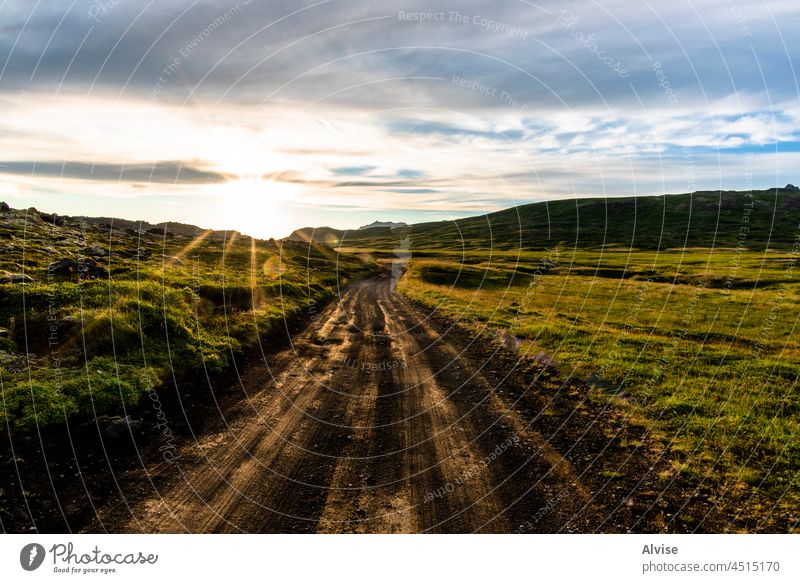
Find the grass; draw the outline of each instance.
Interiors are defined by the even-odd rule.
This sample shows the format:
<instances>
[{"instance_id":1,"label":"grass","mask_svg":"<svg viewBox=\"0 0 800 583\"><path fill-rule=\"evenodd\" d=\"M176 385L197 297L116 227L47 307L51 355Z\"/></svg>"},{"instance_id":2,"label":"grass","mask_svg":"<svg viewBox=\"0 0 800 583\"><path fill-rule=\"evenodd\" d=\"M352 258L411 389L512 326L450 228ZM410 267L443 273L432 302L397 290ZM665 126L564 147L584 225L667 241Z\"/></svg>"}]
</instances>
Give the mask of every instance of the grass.
<instances>
[{"instance_id":1,"label":"grass","mask_svg":"<svg viewBox=\"0 0 800 583\"><path fill-rule=\"evenodd\" d=\"M351 256L343 256L323 246L255 240L232 232L197 232L197 236L109 228L65 218L53 224L51 218L13 210L3 215L1 271L27 274L34 282L0 284L0 422L16 432L73 420L90 419L101 414L120 415L137 404L148 391L178 390L187 395L208 388L207 379L230 371L235 361L264 343L266 350L287 324L302 317L310 307L335 295L338 287L369 272L370 266ZM59 259L84 260L89 247L100 247L110 253L95 260L110 274L108 278L87 279L53 273L47 266Z\"/></svg>"},{"instance_id":2,"label":"grass","mask_svg":"<svg viewBox=\"0 0 800 583\"><path fill-rule=\"evenodd\" d=\"M521 354L558 367L564 375L585 379L595 397L624 405L686 457L675 470L739 492L744 483L760 497L746 512L795 516L800 503L798 419L800 415L800 342L795 334L800 302L797 225L800 194L777 189L755 193L709 193L640 199L568 201L530 205L475 218L364 232L320 231L331 243L353 253L337 253L331 247L297 242L256 241L229 232L188 235L109 228L70 222L56 226L34 213L11 212L2 218L0 270L32 276L34 283L0 285L0 375L3 422L16 431L107 412L119 413L149 391L204 386L206 376L229 371L235 359L336 291L336 287L372 269L358 257L393 258L410 240L413 258L398 290L475 330L488 331ZM109 279L85 280L51 276L46 266L56 258L81 258L90 244L112 251L97 261L110 273Z\"/></svg>"},{"instance_id":3,"label":"grass","mask_svg":"<svg viewBox=\"0 0 800 583\"><path fill-rule=\"evenodd\" d=\"M800 342L795 330L800 309L800 247L782 250L704 249L653 251L629 249L576 249L561 246L542 251L442 252L414 248L414 258L398 289L407 296L476 329L503 331L497 338L513 338L519 353L557 365L564 374L584 379L605 399L624 400L644 421L687 454L681 470L716 484L748 483L764 495L766 513L774 503L786 517L800 505L800 440L797 435L800 412Z\"/></svg>"},{"instance_id":4,"label":"grass","mask_svg":"<svg viewBox=\"0 0 800 583\"><path fill-rule=\"evenodd\" d=\"M354 249L390 251L399 243L399 232L409 235L416 250L440 252L495 250L544 250L557 242L569 248L610 247L645 249L745 247L749 249L788 248L793 244L800 210L800 193L792 189L777 188L760 191L706 191L676 195L562 200L528 204L476 217L411 225L406 228L378 228L366 230L341 231L334 229L299 229L292 236L300 240L315 240Z\"/></svg>"}]
</instances>

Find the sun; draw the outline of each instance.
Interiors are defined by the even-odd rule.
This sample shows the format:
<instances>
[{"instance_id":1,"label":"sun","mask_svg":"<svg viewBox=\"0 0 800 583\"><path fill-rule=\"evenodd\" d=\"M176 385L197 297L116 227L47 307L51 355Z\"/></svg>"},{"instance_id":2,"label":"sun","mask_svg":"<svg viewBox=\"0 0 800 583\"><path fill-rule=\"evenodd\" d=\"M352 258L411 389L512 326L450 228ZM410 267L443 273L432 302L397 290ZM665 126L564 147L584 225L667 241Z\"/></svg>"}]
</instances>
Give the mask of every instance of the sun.
<instances>
[{"instance_id":1,"label":"sun","mask_svg":"<svg viewBox=\"0 0 800 583\"><path fill-rule=\"evenodd\" d=\"M258 177L242 176L237 180L214 186L215 193L219 198L220 216L214 218L214 222L227 225L227 227L258 238L283 237L291 230L292 218L287 205L295 193L291 185L262 179Z\"/></svg>"},{"instance_id":2,"label":"sun","mask_svg":"<svg viewBox=\"0 0 800 583\"><path fill-rule=\"evenodd\" d=\"M0 182L0 195L5 196L14 196L18 194L18 189L16 185L10 182L2 181L4 182Z\"/></svg>"}]
</instances>

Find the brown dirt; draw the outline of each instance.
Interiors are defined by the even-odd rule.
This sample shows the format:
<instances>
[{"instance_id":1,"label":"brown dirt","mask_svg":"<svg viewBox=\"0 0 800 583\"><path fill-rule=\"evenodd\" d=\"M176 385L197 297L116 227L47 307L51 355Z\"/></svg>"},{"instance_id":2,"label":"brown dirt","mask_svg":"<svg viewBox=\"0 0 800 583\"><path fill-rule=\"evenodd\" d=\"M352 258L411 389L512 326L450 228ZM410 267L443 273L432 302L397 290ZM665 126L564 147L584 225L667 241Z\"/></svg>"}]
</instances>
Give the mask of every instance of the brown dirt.
<instances>
[{"instance_id":1,"label":"brown dirt","mask_svg":"<svg viewBox=\"0 0 800 583\"><path fill-rule=\"evenodd\" d=\"M516 357L495 345L428 315L391 290L387 277L360 282L345 290L340 300L321 311L313 324L292 339L292 346L249 368L241 382L250 397L237 401L193 439L182 439L176 463L150 463L121 475L119 494L105 503L84 530L120 532L458 532L604 532L721 531L728 527L709 501L712 492L696 489L689 478L676 473L677 456L660 442L641 443L645 429L630 422L623 409L589 398L586 386L559 378L554 370Z\"/></svg>"},{"instance_id":2,"label":"brown dirt","mask_svg":"<svg viewBox=\"0 0 800 583\"><path fill-rule=\"evenodd\" d=\"M336 302L318 310L312 323L291 338L291 345L244 367L239 381L226 391L214 390L206 403L186 400L178 407L164 403L170 425L179 429L175 462L167 464L158 449L164 441L151 434L130 447L83 449L79 442L48 438L14 451L27 462L16 463L18 487L27 492L25 509L3 511L3 530L53 532L308 532L403 533L432 532L718 532L748 529L748 525L727 523L724 514L736 514L736 509L680 469L683 456L628 417L625 405L591 395L584 383L561 377L557 370L510 353L484 335L475 335L431 314L391 291L388 277L353 283Z\"/></svg>"}]
</instances>

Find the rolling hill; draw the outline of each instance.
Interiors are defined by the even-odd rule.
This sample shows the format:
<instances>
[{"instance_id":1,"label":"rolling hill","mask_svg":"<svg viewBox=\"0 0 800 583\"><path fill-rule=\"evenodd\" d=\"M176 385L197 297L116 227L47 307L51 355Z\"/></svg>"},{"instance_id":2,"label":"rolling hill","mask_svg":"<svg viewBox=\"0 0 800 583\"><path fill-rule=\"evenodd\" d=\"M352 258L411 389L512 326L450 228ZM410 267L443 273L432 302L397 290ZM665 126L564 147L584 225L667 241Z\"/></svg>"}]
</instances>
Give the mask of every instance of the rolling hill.
<instances>
[{"instance_id":1,"label":"rolling hill","mask_svg":"<svg viewBox=\"0 0 800 583\"><path fill-rule=\"evenodd\" d=\"M786 187L757 191L702 191L686 194L614 198L571 199L528 204L480 216L450 221L423 223L397 228L388 227L365 230L339 230L328 227L299 229L290 235L289 240L313 241L343 248L366 248L390 251L398 245L399 237L409 236L413 247L419 249L543 249L557 245L584 248L615 247L654 249L701 247L787 248L793 244L800 219L800 190L788 184Z\"/></svg>"}]
</instances>

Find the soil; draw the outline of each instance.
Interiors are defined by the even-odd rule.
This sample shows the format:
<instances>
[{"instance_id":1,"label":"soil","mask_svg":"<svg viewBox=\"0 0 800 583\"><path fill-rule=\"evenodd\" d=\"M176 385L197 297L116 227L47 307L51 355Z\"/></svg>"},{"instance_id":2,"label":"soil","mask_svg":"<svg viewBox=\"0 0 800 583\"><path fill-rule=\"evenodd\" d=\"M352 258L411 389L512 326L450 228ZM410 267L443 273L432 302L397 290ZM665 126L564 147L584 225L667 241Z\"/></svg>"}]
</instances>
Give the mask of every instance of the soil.
<instances>
[{"instance_id":1,"label":"soil","mask_svg":"<svg viewBox=\"0 0 800 583\"><path fill-rule=\"evenodd\" d=\"M390 279L384 276L353 283L283 346L246 365L225 390L208 389L208 399L189 402L164 393L163 419L175 434L167 442L153 411L142 420L149 429L109 445L97 429L30 437L4 446L5 499L25 500L24 508L0 506L3 530L19 532L364 533L467 533L722 532L748 528L727 521L725 507L701 481L680 471L681 455L630 416L624 405L592 396L584 382L562 377L556 369L510 352L484 335L476 335L430 313L391 290Z\"/></svg>"}]
</instances>

